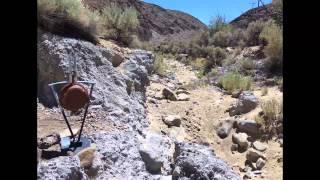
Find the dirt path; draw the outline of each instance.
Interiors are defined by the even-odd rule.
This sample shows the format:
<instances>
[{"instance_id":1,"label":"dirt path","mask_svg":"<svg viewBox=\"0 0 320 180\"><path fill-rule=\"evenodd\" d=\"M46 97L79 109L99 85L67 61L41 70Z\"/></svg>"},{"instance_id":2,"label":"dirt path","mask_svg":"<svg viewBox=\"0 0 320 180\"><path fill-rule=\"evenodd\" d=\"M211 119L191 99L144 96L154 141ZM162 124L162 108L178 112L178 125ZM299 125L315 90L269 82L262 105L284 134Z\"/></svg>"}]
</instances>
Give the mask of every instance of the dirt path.
<instances>
[{"instance_id":1,"label":"dirt path","mask_svg":"<svg viewBox=\"0 0 320 180\"><path fill-rule=\"evenodd\" d=\"M147 102L148 117L150 122L150 130L166 134L176 139L195 142L209 145L213 148L215 153L233 167L235 171L240 172L240 167L244 169L245 153L232 153L230 149L232 142L231 134L225 139L220 139L216 134L215 129L220 122L231 117L225 112L236 99L231 97L230 95L225 95L212 87L206 86L200 86L193 89L188 89L190 100L188 101L178 101L158 100L155 104L151 102ZM262 170L262 176L252 179L268 179L273 180L278 179L282 179L282 162L277 162L282 156L282 149L278 143L273 140L268 142L268 148L265 153L267 160L266 166ZM175 74L180 83L184 85L192 83L197 78L194 72L188 67L176 61L170 61L166 61L170 68ZM261 101L272 98L280 99L282 98L282 94L276 87L268 88L268 94L265 96L261 96L261 90L254 87L254 93L258 98ZM181 126L168 128L163 122L161 117L166 115L180 115L182 118ZM151 98L153 94L160 93L165 86L165 84L151 82L150 86L147 89L147 95ZM251 119L261 110L259 106L255 110L241 116ZM240 173L243 177L243 172Z\"/></svg>"}]
</instances>

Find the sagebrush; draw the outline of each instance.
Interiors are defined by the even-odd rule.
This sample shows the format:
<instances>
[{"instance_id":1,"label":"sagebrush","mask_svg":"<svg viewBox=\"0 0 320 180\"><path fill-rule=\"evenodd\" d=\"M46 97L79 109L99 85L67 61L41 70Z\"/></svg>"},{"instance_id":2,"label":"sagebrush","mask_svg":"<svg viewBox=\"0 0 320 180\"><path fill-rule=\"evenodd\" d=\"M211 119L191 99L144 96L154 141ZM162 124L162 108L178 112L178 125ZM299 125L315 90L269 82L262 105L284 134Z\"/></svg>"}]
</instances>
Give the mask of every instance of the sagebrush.
<instances>
[{"instance_id":1,"label":"sagebrush","mask_svg":"<svg viewBox=\"0 0 320 180\"><path fill-rule=\"evenodd\" d=\"M236 72L230 72L226 74L219 79L219 83L218 84L224 89L230 93L231 93L235 90L250 90L251 88L252 83L252 79L249 77L244 77L240 74Z\"/></svg>"}]
</instances>

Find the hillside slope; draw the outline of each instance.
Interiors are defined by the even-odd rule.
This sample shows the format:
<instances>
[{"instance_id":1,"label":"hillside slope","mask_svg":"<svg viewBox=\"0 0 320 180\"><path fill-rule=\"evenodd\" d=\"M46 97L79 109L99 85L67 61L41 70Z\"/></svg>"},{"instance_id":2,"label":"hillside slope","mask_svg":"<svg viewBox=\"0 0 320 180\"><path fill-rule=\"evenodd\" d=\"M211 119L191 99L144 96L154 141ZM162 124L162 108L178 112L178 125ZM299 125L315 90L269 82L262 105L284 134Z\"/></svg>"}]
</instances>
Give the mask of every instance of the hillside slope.
<instances>
[{"instance_id":1,"label":"hillside slope","mask_svg":"<svg viewBox=\"0 0 320 180\"><path fill-rule=\"evenodd\" d=\"M159 41L163 40L173 34L180 40L185 39L185 34L192 34L207 29L206 25L196 18L186 13L178 11L165 9L159 6L141 1L135 0L83 0L84 4L88 6L91 9L96 10L100 10L104 7L113 3L118 5L121 7L133 7L137 10L139 14L138 18L139 18L140 25L138 29L139 37L143 40Z\"/></svg>"},{"instance_id":2,"label":"hillside slope","mask_svg":"<svg viewBox=\"0 0 320 180\"><path fill-rule=\"evenodd\" d=\"M242 14L238 17L231 21L230 24L236 27L241 28L246 28L250 22L256 21L257 20L261 20L266 21L270 19L277 19L282 18L282 14L279 14L272 4L268 4L266 5L251 9Z\"/></svg>"}]
</instances>

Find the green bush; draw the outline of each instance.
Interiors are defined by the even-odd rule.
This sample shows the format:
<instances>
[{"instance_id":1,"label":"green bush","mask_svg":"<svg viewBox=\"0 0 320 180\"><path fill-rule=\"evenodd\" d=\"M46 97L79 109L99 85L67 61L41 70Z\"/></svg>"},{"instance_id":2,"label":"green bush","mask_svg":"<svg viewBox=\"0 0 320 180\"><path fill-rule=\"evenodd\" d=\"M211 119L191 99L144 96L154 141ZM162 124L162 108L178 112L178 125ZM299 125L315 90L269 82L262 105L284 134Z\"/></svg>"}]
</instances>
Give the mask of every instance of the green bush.
<instances>
[{"instance_id":1,"label":"green bush","mask_svg":"<svg viewBox=\"0 0 320 180\"><path fill-rule=\"evenodd\" d=\"M225 50L219 47L210 46L205 49L207 56L206 60L207 59L208 60L206 64L205 71L206 73L210 71L214 66L221 66L222 64L222 60L226 58L227 54Z\"/></svg>"},{"instance_id":2,"label":"green bush","mask_svg":"<svg viewBox=\"0 0 320 180\"><path fill-rule=\"evenodd\" d=\"M232 33L227 31L220 31L216 32L213 36L211 40L210 38L210 44L212 44L216 46L222 47L226 47L229 46L231 37L232 37Z\"/></svg>"},{"instance_id":3,"label":"green bush","mask_svg":"<svg viewBox=\"0 0 320 180\"><path fill-rule=\"evenodd\" d=\"M135 32L139 24L138 15L137 11L133 8L128 8L122 9L119 7L113 4L109 5L111 6L106 6L102 11L101 17L104 30L103 35L108 38L124 43L125 45L129 45L133 39L132 40L132 36Z\"/></svg>"},{"instance_id":4,"label":"green bush","mask_svg":"<svg viewBox=\"0 0 320 180\"><path fill-rule=\"evenodd\" d=\"M227 66L230 65L235 64L236 60L235 58L231 57L227 57L227 58L223 60L222 64L223 66Z\"/></svg>"},{"instance_id":5,"label":"green bush","mask_svg":"<svg viewBox=\"0 0 320 180\"><path fill-rule=\"evenodd\" d=\"M230 27L226 21L225 18L220 15L217 15L216 17L210 20L209 25L209 32L210 36L213 36L216 32L224 30L228 28L230 28Z\"/></svg>"},{"instance_id":6,"label":"green bush","mask_svg":"<svg viewBox=\"0 0 320 180\"><path fill-rule=\"evenodd\" d=\"M98 42L96 36L99 19L99 17L96 12L93 12L86 8L84 6L79 0L37 0L38 10L38 26L45 30L58 35L81 39L89 41L95 44Z\"/></svg>"},{"instance_id":7,"label":"green bush","mask_svg":"<svg viewBox=\"0 0 320 180\"><path fill-rule=\"evenodd\" d=\"M249 46L253 46L262 44L262 42L260 38L259 39L260 34L263 30L266 25L267 27L269 23L267 22L262 21L258 20L250 23L249 24L246 30L245 34L246 44Z\"/></svg>"},{"instance_id":8,"label":"green bush","mask_svg":"<svg viewBox=\"0 0 320 180\"><path fill-rule=\"evenodd\" d=\"M266 132L264 133L271 133L276 130L276 125L277 121L281 121L283 117L282 112L283 105L276 100L275 99L271 99L261 103L261 106L263 114L261 117L257 117L256 119L257 123L261 124L262 125L262 129Z\"/></svg>"},{"instance_id":9,"label":"green bush","mask_svg":"<svg viewBox=\"0 0 320 180\"><path fill-rule=\"evenodd\" d=\"M254 67L254 63L253 60L246 58L241 60L240 61L240 65L242 70L246 71L253 70L255 66Z\"/></svg>"},{"instance_id":10,"label":"green bush","mask_svg":"<svg viewBox=\"0 0 320 180\"><path fill-rule=\"evenodd\" d=\"M154 72L158 74L163 76L167 74L168 66L164 61L164 56L161 54L156 54L154 65Z\"/></svg>"},{"instance_id":11,"label":"green bush","mask_svg":"<svg viewBox=\"0 0 320 180\"><path fill-rule=\"evenodd\" d=\"M245 31L241 29L235 29L237 28L233 29L232 34L231 32L231 37L229 39L229 46L235 47L236 46L244 47L245 43Z\"/></svg>"},{"instance_id":12,"label":"green bush","mask_svg":"<svg viewBox=\"0 0 320 180\"><path fill-rule=\"evenodd\" d=\"M281 26L282 26L283 20L283 0L273 0L272 3L272 4L274 11L275 15L274 18L277 24Z\"/></svg>"},{"instance_id":13,"label":"green bush","mask_svg":"<svg viewBox=\"0 0 320 180\"><path fill-rule=\"evenodd\" d=\"M137 48L141 49L142 47L142 43L136 35L132 35L131 37L132 39L129 45L130 48Z\"/></svg>"},{"instance_id":14,"label":"green bush","mask_svg":"<svg viewBox=\"0 0 320 180\"><path fill-rule=\"evenodd\" d=\"M264 47L264 52L268 58L268 64L271 70L281 70L282 66L283 48L283 39L282 30L278 25L273 22L270 25L265 27L260 35L260 39L262 39L266 41L268 46Z\"/></svg>"},{"instance_id":15,"label":"green bush","mask_svg":"<svg viewBox=\"0 0 320 180\"><path fill-rule=\"evenodd\" d=\"M230 72L232 73L228 73L220 78L219 81L219 85L227 91L231 93L235 90L250 90L252 83L252 81L250 77L244 77L239 74L240 73L234 72Z\"/></svg>"}]
</instances>

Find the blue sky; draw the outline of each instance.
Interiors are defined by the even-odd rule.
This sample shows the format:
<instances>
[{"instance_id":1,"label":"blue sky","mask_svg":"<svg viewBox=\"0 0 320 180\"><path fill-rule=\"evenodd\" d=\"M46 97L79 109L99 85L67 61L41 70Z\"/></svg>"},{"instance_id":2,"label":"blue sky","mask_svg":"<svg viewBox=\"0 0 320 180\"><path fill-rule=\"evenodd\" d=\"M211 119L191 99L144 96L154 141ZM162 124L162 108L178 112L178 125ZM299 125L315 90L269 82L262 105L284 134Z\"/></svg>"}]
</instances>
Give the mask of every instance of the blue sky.
<instances>
[{"instance_id":1,"label":"blue sky","mask_svg":"<svg viewBox=\"0 0 320 180\"><path fill-rule=\"evenodd\" d=\"M257 0L143 0L143 1L154 4L158 5L164 8L182 11L188 13L202 21L204 23L208 25L210 20L213 17L217 15L221 15L225 17L228 22L232 20L253 7L257 7ZM272 0L261 0L265 4L271 3Z\"/></svg>"}]
</instances>

